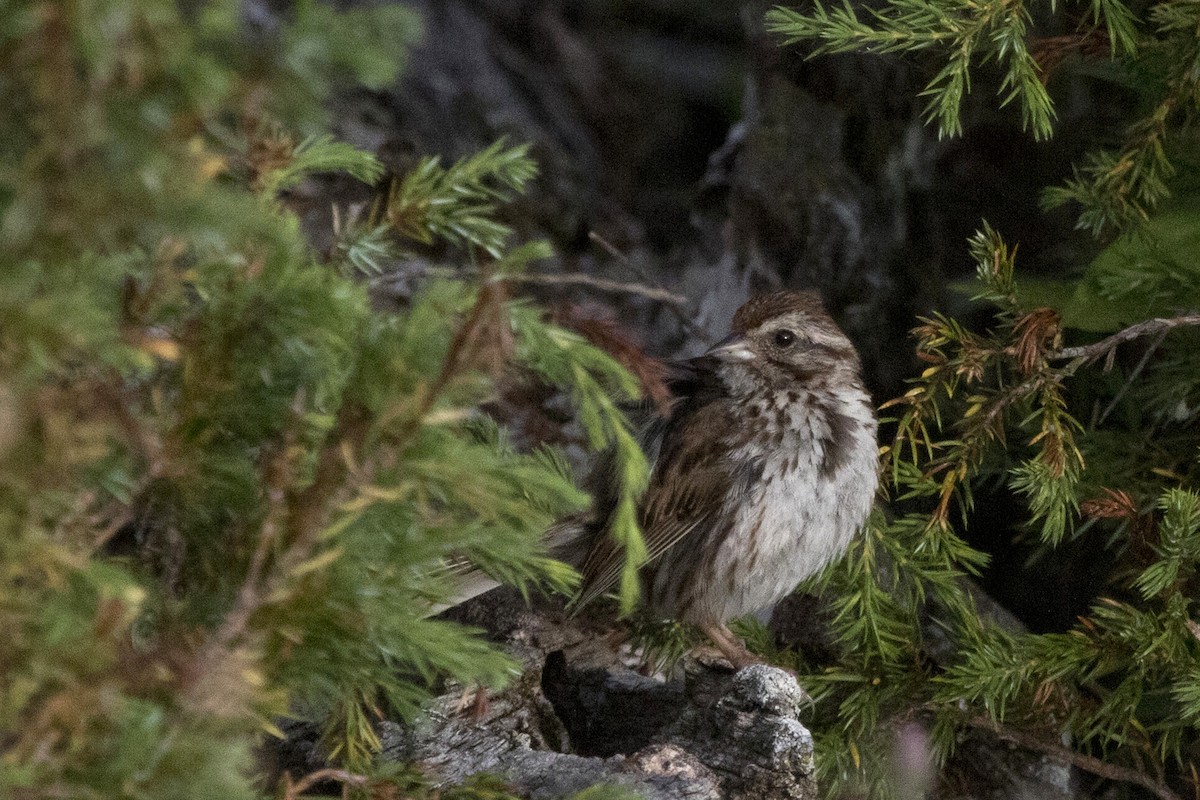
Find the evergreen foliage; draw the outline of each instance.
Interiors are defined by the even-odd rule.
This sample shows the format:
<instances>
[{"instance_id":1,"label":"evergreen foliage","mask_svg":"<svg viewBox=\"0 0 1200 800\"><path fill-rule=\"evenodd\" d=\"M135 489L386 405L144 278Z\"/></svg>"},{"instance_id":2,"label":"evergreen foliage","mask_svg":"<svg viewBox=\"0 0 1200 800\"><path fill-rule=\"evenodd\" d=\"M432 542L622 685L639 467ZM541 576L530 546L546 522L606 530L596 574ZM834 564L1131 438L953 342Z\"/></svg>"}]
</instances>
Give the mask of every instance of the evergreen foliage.
<instances>
[{"instance_id":1,"label":"evergreen foliage","mask_svg":"<svg viewBox=\"0 0 1200 800\"><path fill-rule=\"evenodd\" d=\"M888 755L895 732L914 718L925 722L940 766L973 728L1062 759L1093 775L1167 799L1196 795L1199 702L1200 626L1196 621L1196 570L1200 562L1200 427L1200 351L1196 347L1198 264L1195 170L1183 147L1190 141L1184 121L1197 110L1200 6L1190 2L1139 6L1102 2L1059 10L1076 31L1057 47L1082 49L1093 36L1108 42L1109 74L1139 90L1149 111L1116 148L1091 156L1067 184L1046 193L1049 206L1072 201L1083 207L1078 224L1112 242L1076 281L1057 285L1016 279L1016 250L986 224L968 245L978 268L978 299L995 309L990 328L981 333L936 314L915 328L917 354L927 367L902 397L887 403L892 441L881 451L890 511L876 515L847 558L812 585L832 598L839 655L832 663L801 663L802 681L818 699L815 726L821 777L834 792L887 797L894 791ZM893 0L877 8L813 6L771 11L768 24L790 41L817 40L817 52L937 50L945 64L927 87L930 117L945 136L961 130L959 111L974 66L992 59L1001 65L1001 102L1017 102L1027 129L1040 139L1053 133L1053 85L1033 54L1050 52L1029 32L1033 6L1023 3ZM1106 590L1070 631L1045 635L1011 630L981 614L964 578L986 568L987 556L964 541L976 487L1004 484L1019 503L1026 539L1048 548L1081 539L1115 559Z\"/></svg>"},{"instance_id":2,"label":"evergreen foliage","mask_svg":"<svg viewBox=\"0 0 1200 800\"><path fill-rule=\"evenodd\" d=\"M297 1L281 26L249 36L238 0L180 3L173 0L9 0L0 4L0 91L10 108L0 127L0 629L0 796L23 798L250 798L276 789L256 783L252 748L283 714L323 721L335 768L323 775L364 796L433 796L416 776L376 767L373 722L381 711L411 712L436 678L498 686L515 664L465 628L425 616L455 589L442 560L467 557L499 580L523 588L571 586L576 575L541 552L540 536L553 520L588 504L555 451L518 452L481 409L501 381L541 377L570 391L592 447L615 449L629 509L645 478L646 465L616 404L636 398L640 386L617 362L509 294L506 278L547 252L538 244L512 248L495 212L537 173L525 149L500 143L447 168L430 159L381 187L374 210L358 223L345 208L328 262L314 253L280 193L317 172L339 172L375 186L385 175L377 159L323 133L322 101L335 80L382 85L393 79L417 23L402 6L344 12L314 0ZM376 310L356 275L411 247L436 242L479 277L429 280L401 313ZM483 779L437 796L462 800L510 796L501 783ZM631 513L616 530L635 558L641 537ZM289 799L314 782L299 776L278 789ZM623 796L597 788L580 797Z\"/></svg>"},{"instance_id":3,"label":"evergreen foliage","mask_svg":"<svg viewBox=\"0 0 1200 800\"><path fill-rule=\"evenodd\" d=\"M917 331L919 353L930 365L908 393L895 401L894 440L883 453L895 516L877 515L848 558L823 577L819 589L830 594L841 657L835 664L811 664L802 680L818 700L818 764L830 786L888 796L891 786L886 758L894 725L915 715L929 723L939 764L953 753L965 730L978 727L999 731L1001 737L1066 758L1087 771L1150 788L1163 797L1184 796L1193 778L1198 702L1194 680L1200 665L1200 628L1195 621L1194 579L1200 553L1200 493L1196 485L1200 434L1161 407L1142 407L1143 418L1084 426L1071 410L1098 404L1081 384L1111 343L1103 341L1080 355L1062 346L1058 315L1045 308L1022 309L1016 294L998 295L1011 280L1012 256L994 232L984 230L975 242L988 298L1003 300L994 328L984 335L970 333L949 319L929 318ZM1003 480L1022 501L1028 532L1050 548L1069 537L1085 537L1118 557L1109 589L1072 631L1061 634L1015 633L980 615L963 578L986 566L986 556L963 541L961 525L969 524L973 485ZM1173 374L1165 357L1123 377L1144 384L1141 402ZM1200 369L1188 335L1160 342L1164 350ZM1098 401L1133 405L1118 384ZM1074 748L1068 752L1057 742L1065 732Z\"/></svg>"},{"instance_id":4,"label":"evergreen foliage","mask_svg":"<svg viewBox=\"0 0 1200 800\"><path fill-rule=\"evenodd\" d=\"M1072 3L1062 9L1019 1L891 0L878 8L828 5L818 0L806 11L777 7L768 13L767 26L787 43L817 41L813 54L856 51L886 53L932 50L945 61L925 87L927 120L936 124L941 136L961 134L961 107L971 88L972 70L994 61L1002 74L996 89L1002 105L1017 104L1024 127L1040 140L1052 136L1056 112L1051 95L1053 72L1069 55L1095 53L1097 39L1105 41L1114 71L1109 74L1115 84L1136 88L1145 112L1128 130L1120 147L1094 151L1063 186L1048 188L1043 199L1047 208L1075 202L1082 206L1078 225L1097 234L1126 231L1145 222L1160 203L1169 198L1179 156L1187 151L1192 139L1184 123L1195 108L1198 78L1194 68L1200 49L1195 32L1200 13L1193 3L1158 2L1144 12L1118 0ZM1036 15L1057 14L1064 28L1074 28L1070 35L1038 38L1030 32Z\"/></svg>"}]
</instances>

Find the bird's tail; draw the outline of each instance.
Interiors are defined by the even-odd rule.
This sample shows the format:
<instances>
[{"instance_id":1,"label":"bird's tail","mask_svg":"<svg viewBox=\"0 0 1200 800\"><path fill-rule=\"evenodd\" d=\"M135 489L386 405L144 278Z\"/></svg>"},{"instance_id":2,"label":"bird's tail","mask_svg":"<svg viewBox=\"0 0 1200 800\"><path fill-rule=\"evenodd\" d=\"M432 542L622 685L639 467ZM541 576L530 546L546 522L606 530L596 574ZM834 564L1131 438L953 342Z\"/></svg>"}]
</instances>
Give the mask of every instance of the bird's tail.
<instances>
[{"instance_id":1,"label":"bird's tail","mask_svg":"<svg viewBox=\"0 0 1200 800\"><path fill-rule=\"evenodd\" d=\"M564 562L576 569L581 566L586 555L590 534L589 520L583 517L571 517L557 523L546 531L542 540L543 547L551 557ZM426 616L434 616L501 585L498 581L465 559L445 563L441 570L453 576L454 590L446 601L431 605Z\"/></svg>"}]
</instances>

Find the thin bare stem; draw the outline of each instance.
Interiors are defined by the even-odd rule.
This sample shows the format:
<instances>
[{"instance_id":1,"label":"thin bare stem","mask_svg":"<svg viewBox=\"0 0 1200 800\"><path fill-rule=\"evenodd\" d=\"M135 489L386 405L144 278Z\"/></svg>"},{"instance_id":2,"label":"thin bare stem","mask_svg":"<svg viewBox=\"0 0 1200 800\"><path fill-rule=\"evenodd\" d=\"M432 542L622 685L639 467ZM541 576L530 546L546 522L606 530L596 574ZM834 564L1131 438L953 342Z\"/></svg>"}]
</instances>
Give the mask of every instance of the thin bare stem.
<instances>
[{"instance_id":1,"label":"thin bare stem","mask_svg":"<svg viewBox=\"0 0 1200 800\"><path fill-rule=\"evenodd\" d=\"M1153 355L1161 345L1170 330L1164 328L1147 349L1124 383L1097 419L1096 424L1101 425L1122 399L1147 365Z\"/></svg>"},{"instance_id":2,"label":"thin bare stem","mask_svg":"<svg viewBox=\"0 0 1200 800\"><path fill-rule=\"evenodd\" d=\"M340 783L345 787L353 786L360 787L369 784L369 777L352 773L345 770L330 768L323 768L304 776L300 780L293 782L290 776L285 774L283 800L298 800L301 794L320 782L327 781L335 781Z\"/></svg>"},{"instance_id":3,"label":"thin bare stem","mask_svg":"<svg viewBox=\"0 0 1200 800\"><path fill-rule=\"evenodd\" d=\"M641 297L664 306L674 314L688 334L703 342L712 342L712 337L695 323L690 315L690 302L687 297L648 283L618 281L580 273L544 273L540 274L514 274L504 276L504 281L515 284L560 286L581 286L608 293ZM411 273L456 276L478 274L479 270L440 267L432 265L409 265L405 268ZM617 259L633 268L629 259L593 232L589 237ZM400 280L394 275L383 275L369 282L373 286L385 286Z\"/></svg>"},{"instance_id":4,"label":"thin bare stem","mask_svg":"<svg viewBox=\"0 0 1200 800\"><path fill-rule=\"evenodd\" d=\"M1200 325L1200 314L1191 314L1168 318L1156 318L1139 323L1122 330L1098 342L1088 345L1063 348L1047 355L1051 360L1081 359L1085 362L1093 361L1112 352L1121 344L1144 336L1167 331L1178 327Z\"/></svg>"},{"instance_id":5,"label":"thin bare stem","mask_svg":"<svg viewBox=\"0 0 1200 800\"><path fill-rule=\"evenodd\" d=\"M570 285L585 286L607 292L638 296L670 306L678 308L687 308L687 298L662 288L639 283L624 282L601 278L581 273L545 273L543 274L521 274L505 277L506 280L525 284L548 285Z\"/></svg>"},{"instance_id":6,"label":"thin bare stem","mask_svg":"<svg viewBox=\"0 0 1200 800\"><path fill-rule=\"evenodd\" d=\"M1101 778L1140 786L1153 794L1161 800L1183 800L1166 785L1139 771L1106 762L1094 757L1079 753L1059 744L1045 741L1034 735L1004 726L984 717L975 717L964 720L969 726L989 731L1000 739L1034 751L1045 753Z\"/></svg>"},{"instance_id":7,"label":"thin bare stem","mask_svg":"<svg viewBox=\"0 0 1200 800\"><path fill-rule=\"evenodd\" d=\"M505 275L503 280L514 283L577 286L584 286L611 293L639 296L678 309L687 309L688 298L663 288L642 283L617 281L580 273L544 273L540 274L515 274ZM454 268L431 265L409 265L405 269L410 273L455 276L480 274L478 269ZM386 274L370 281L371 286L385 286L400 279L396 275Z\"/></svg>"},{"instance_id":8,"label":"thin bare stem","mask_svg":"<svg viewBox=\"0 0 1200 800\"><path fill-rule=\"evenodd\" d=\"M712 338L694 322L690 312L690 307L687 298L677 295L670 295L678 299L672 302L662 301L675 315L686 332L698 341L708 344L712 342ZM645 281L654 281L644 268L636 264L625 254L595 231L589 231L589 240L596 244L631 270L636 271ZM635 287L639 284L628 284Z\"/></svg>"}]
</instances>

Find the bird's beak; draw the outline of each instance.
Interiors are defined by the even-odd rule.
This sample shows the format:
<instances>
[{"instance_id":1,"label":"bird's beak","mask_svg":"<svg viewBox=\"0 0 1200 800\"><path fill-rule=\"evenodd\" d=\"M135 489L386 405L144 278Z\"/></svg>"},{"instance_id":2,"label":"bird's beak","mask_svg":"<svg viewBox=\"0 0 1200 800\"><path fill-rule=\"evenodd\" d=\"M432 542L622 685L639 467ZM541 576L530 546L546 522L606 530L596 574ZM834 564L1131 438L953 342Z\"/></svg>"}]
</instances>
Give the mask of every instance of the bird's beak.
<instances>
[{"instance_id":1,"label":"bird's beak","mask_svg":"<svg viewBox=\"0 0 1200 800\"><path fill-rule=\"evenodd\" d=\"M745 338L737 334L732 334L707 351L706 356L729 362L745 362L753 359L754 355L750 349Z\"/></svg>"}]
</instances>

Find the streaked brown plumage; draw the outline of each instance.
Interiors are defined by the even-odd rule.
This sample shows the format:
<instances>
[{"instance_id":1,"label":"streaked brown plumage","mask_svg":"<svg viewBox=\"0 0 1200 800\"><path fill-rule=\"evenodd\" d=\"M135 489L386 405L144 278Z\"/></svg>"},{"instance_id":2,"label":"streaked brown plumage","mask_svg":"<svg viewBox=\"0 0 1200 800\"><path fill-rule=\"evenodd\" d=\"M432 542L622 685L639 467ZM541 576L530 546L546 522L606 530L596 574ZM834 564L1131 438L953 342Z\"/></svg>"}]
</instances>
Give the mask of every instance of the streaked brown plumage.
<instances>
[{"instance_id":1,"label":"streaked brown plumage","mask_svg":"<svg viewBox=\"0 0 1200 800\"><path fill-rule=\"evenodd\" d=\"M642 505L642 522L649 560L643 570L644 599L655 613L701 626L736 665L750 659L724 624L730 619L770 606L794 589L795 585L841 554L870 511L876 486L876 416L862 383L858 354L812 293L784 291L754 298L735 313L732 336L705 354L684 364L671 389L677 397L671 416L651 427L646 444L655 466ZM623 553L605 533L607 508L600 504L586 526L559 549L559 555L578 565L584 578L578 605L611 590L620 575Z\"/></svg>"},{"instance_id":2,"label":"streaked brown plumage","mask_svg":"<svg viewBox=\"0 0 1200 800\"><path fill-rule=\"evenodd\" d=\"M753 299L736 311L730 336L702 356L676 366L671 413L648 426L643 442L654 468L641 505L641 521L649 558L642 570L644 600L653 613L701 626L736 667L754 661L725 625L726 621L776 604L800 582L843 553L871 509L877 482L876 416L861 379L859 358L852 344L826 312L815 292L780 291ZM607 531L615 505L603 470L594 480L595 507L588 516L564 521L547 534L554 555L578 568L584 578L575 608L611 591L620 575L625 555ZM476 571L464 573L460 601L496 584Z\"/></svg>"}]
</instances>

